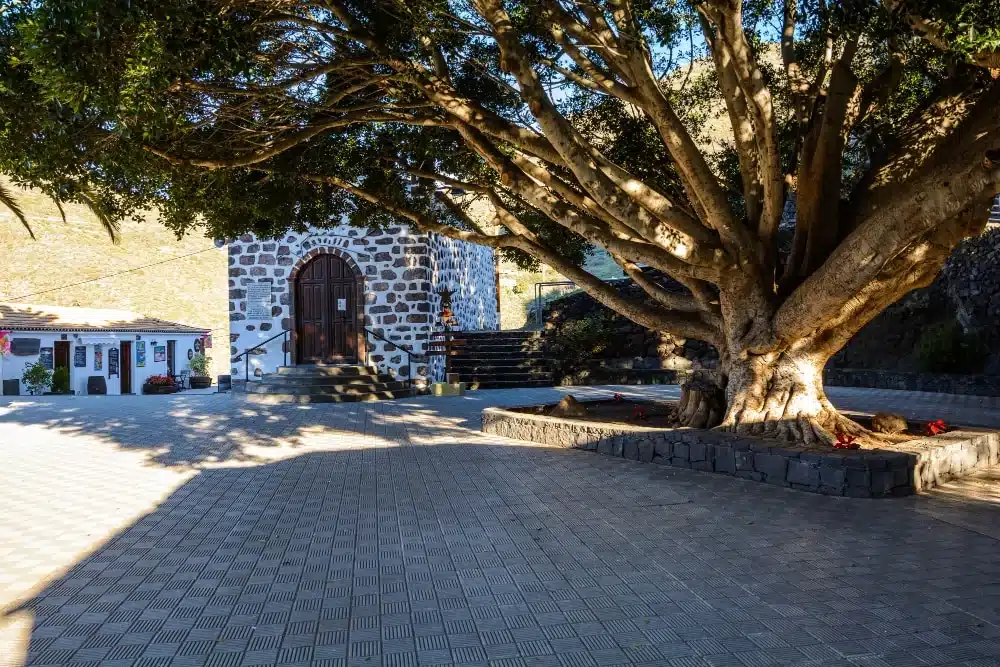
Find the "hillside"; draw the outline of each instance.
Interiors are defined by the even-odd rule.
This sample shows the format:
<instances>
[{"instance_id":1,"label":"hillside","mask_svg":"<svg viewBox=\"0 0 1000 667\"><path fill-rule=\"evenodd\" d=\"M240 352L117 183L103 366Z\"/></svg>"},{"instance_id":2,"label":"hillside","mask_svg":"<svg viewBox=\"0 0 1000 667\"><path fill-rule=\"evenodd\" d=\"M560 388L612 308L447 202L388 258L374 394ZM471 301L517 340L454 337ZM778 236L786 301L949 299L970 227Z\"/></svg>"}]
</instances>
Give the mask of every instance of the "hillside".
<instances>
[{"instance_id":1,"label":"hillside","mask_svg":"<svg viewBox=\"0 0 1000 667\"><path fill-rule=\"evenodd\" d=\"M213 240L193 234L179 240L151 216L144 223L126 222L122 224L120 245L112 245L99 222L82 206L66 206L67 222L63 222L54 203L41 193L12 188L27 216L37 239L33 242L18 220L5 209L0 209L0 263L4 271L0 284L0 301L131 310L149 316L212 329L214 338L213 375L229 373L227 252L225 248L215 248ZM164 263L82 285L66 286L158 262ZM171 259L197 252L190 257Z\"/></svg>"}]
</instances>

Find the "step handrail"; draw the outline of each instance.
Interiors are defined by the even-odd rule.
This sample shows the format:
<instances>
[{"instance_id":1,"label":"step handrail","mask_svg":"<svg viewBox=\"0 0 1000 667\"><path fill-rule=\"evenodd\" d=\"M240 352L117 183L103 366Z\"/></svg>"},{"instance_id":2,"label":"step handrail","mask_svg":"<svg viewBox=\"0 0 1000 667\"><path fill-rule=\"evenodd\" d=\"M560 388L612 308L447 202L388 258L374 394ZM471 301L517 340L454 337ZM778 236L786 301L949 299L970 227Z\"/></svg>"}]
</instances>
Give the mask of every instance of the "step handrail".
<instances>
[{"instance_id":1,"label":"step handrail","mask_svg":"<svg viewBox=\"0 0 1000 667\"><path fill-rule=\"evenodd\" d=\"M284 342L287 343L287 336L290 330L284 329L278 333L265 341L247 348L231 359L233 363L239 361L241 357L245 359L245 382L249 382L249 357L251 351L264 347L272 341L279 337L284 337ZM288 366L288 353L287 344L283 345L284 361L284 365Z\"/></svg>"},{"instance_id":2,"label":"step handrail","mask_svg":"<svg viewBox=\"0 0 1000 667\"><path fill-rule=\"evenodd\" d=\"M413 356L417 357L418 362L422 361L426 362L426 357L415 352L407 345L397 342L392 341L372 330L366 327L362 327L366 334L371 336L401 350L406 354L408 367L407 384L407 388L412 394L412 381L413 371L412 366ZM370 347L366 345L366 365L371 366L370 360L371 352Z\"/></svg>"}]
</instances>

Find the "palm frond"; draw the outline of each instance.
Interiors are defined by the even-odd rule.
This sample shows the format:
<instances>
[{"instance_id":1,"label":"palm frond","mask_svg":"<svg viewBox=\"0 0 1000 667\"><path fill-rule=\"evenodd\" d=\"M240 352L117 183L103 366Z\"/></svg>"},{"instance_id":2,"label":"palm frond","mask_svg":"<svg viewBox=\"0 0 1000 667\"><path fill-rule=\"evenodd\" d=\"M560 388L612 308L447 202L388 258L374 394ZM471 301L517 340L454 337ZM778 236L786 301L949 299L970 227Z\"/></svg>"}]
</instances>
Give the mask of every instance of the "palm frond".
<instances>
[{"instance_id":1,"label":"palm frond","mask_svg":"<svg viewBox=\"0 0 1000 667\"><path fill-rule=\"evenodd\" d=\"M30 226L24 213L19 204L7 188L2 184L0 184L0 203L8 208L21 222L33 240L36 238Z\"/></svg>"},{"instance_id":2,"label":"palm frond","mask_svg":"<svg viewBox=\"0 0 1000 667\"><path fill-rule=\"evenodd\" d=\"M56 205L61 217L64 224L67 223L67 218L60 199L54 195L50 195L50 197Z\"/></svg>"},{"instance_id":3,"label":"palm frond","mask_svg":"<svg viewBox=\"0 0 1000 667\"><path fill-rule=\"evenodd\" d=\"M93 214L98 218L111 240L113 244L117 245L120 241L120 227L119 223L111 218L104 209L100 202L100 198L89 190L82 190L77 193Z\"/></svg>"}]
</instances>

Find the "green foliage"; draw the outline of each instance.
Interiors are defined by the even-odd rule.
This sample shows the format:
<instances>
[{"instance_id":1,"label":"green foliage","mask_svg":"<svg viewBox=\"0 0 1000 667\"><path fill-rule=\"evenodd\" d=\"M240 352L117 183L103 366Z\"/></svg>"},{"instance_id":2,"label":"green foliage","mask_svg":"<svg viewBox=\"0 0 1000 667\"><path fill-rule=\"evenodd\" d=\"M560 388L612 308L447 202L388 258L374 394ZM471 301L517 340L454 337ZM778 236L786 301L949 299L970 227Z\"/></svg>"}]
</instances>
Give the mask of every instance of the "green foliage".
<instances>
[{"instance_id":1,"label":"green foliage","mask_svg":"<svg viewBox=\"0 0 1000 667\"><path fill-rule=\"evenodd\" d=\"M546 353L553 361L554 366L553 370L556 377L567 377L587 368L591 361L598 358L615 343L615 330L612 317L599 314L591 314L579 319L571 320L561 323L555 330L550 332L546 339Z\"/></svg>"},{"instance_id":2,"label":"green foliage","mask_svg":"<svg viewBox=\"0 0 1000 667\"><path fill-rule=\"evenodd\" d=\"M208 370L212 359L201 353L196 353L189 362L189 366L195 376L208 376L209 374Z\"/></svg>"},{"instance_id":3,"label":"green foliage","mask_svg":"<svg viewBox=\"0 0 1000 667\"><path fill-rule=\"evenodd\" d=\"M31 394L34 395L40 394L52 387L53 373L40 362L34 362L26 363L21 379Z\"/></svg>"},{"instance_id":4,"label":"green foliage","mask_svg":"<svg viewBox=\"0 0 1000 667\"><path fill-rule=\"evenodd\" d=\"M972 373L981 372L989 352L986 347L975 333L966 333L958 323L952 320L925 327L917 343L917 354L922 370L927 372L946 373Z\"/></svg>"},{"instance_id":5,"label":"green foliage","mask_svg":"<svg viewBox=\"0 0 1000 667\"><path fill-rule=\"evenodd\" d=\"M70 372L68 368L64 367L59 367L52 372L51 379L51 385L53 393L69 393L70 389Z\"/></svg>"},{"instance_id":6,"label":"green foliage","mask_svg":"<svg viewBox=\"0 0 1000 667\"><path fill-rule=\"evenodd\" d=\"M234 3L223 0L50 0L12 4L0 14L0 169L18 185L37 187L58 201L92 206L110 233L118 222L156 208L167 226L179 235L194 231L220 239L251 232L268 239L309 226L326 227L345 221L360 227L382 229L403 221L395 214L308 175L333 176L361 184L385 203L400 204L461 228L465 222L436 205L433 188L411 181L391 163L412 165L470 180L487 181L495 176L452 128L369 122L330 129L251 168L207 170L169 162L150 151L151 147L208 160L247 154L267 144L277 128L299 128L323 114L324 105L339 94L345 79L336 70L282 96L243 97L223 91L201 95L189 86L224 81L267 88L300 74L305 58L329 59L356 55L319 31L290 28L276 16L293 10L281 3ZM894 129L954 72L954 58L915 38L877 2L826 3L800 0L797 57L804 74L813 78L822 70L827 35L862 34L862 48L856 62L859 78L869 80L889 61L890 43L904 54L907 67L898 90L861 124L849 141L845 194L882 149ZM473 16L463 3L444 0L345 0L343 4L377 39L385 39L389 56L425 69L429 63L420 39L427 37L448 57L456 90L498 116L530 126L524 104L512 90L493 41L455 24ZM684 76L689 62L707 55L692 5L671 0L636 0L633 5L637 22L650 44L653 67L668 85L669 101L696 138L712 142L713 162L738 216L743 212L738 166L725 143L702 135L711 109L724 107L712 68ZM693 204L651 123L615 98L567 87L550 71L539 69L558 104L579 132L613 161L689 209ZM933 18L960 53L969 54L999 42L997 0L908 2ZM784 72L767 57L781 19L781 2L745 0L744 22L766 82L780 84ZM532 57L561 57L536 0L506 4ZM537 213L511 202L528 226L568 259L582 264L590 243ZM785 172L794 173L798 142L784 85L774 86ZM425 101L401 85L388 100L405 108ZM319 23L338 23L321 2L301 9ZM521 250L504 249L501 254L526 269L538 264ZM815 18L822 13L835 24L827 27Z\"/></svg>"}]
</instances>

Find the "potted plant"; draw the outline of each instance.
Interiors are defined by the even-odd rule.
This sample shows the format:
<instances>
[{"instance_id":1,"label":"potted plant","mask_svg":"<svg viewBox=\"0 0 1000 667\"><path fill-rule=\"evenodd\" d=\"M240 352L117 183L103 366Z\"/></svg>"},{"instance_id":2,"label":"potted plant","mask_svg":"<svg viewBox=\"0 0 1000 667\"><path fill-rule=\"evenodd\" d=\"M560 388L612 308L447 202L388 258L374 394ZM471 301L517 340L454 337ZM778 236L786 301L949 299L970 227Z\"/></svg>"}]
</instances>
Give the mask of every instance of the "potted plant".
<instances>
[{"instance_id":1,"label":"potted plant","mask_svg":"<svg viewBox=\"0 0 1000 667\"><path fill-rule=\"evenodd\" d=\"M73 393L70 388L70 372L68 368L64 367L58 367L51 373L51 394L69 394Z\"/></svg>"},{"instance_id":2,"label":"potted plant","mask_svg":"<svg viewBox=\"0 0 1000 667\"><path fill-rule=\"evenodd\" d=\"M194 355L188 363L193 375L189 378L191 389L203 389L211 386L212 381L208 371L211 358L199 352Z\"/></svg>"},{"instance_id":3,"label":"potted plant","mask_svg":"<svg viewBox=\"0 0 1000 667\"><path fill-rule=\"evenodd\" d=\"M177 392L174 380L169 375L154 375L147 378L146 382L143 384L142 389L143 394L168 394Z\"/></svg>"},{"instance_id":4,"label":"potted plant","mask_svg":"<svg viewBox=\"0 0 1000 667\"><path fill-rule=\"evenodd\" d=\"M52 386L52 372L37 360L36 362L26 363L21 379L32 396L41 394Z\"/></svg>"}]
</instances>

